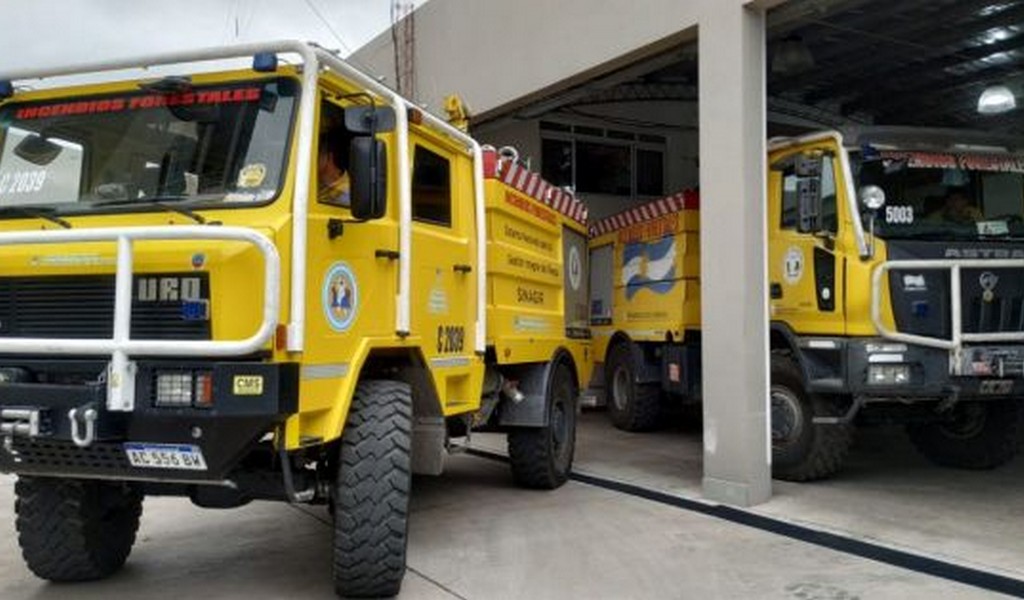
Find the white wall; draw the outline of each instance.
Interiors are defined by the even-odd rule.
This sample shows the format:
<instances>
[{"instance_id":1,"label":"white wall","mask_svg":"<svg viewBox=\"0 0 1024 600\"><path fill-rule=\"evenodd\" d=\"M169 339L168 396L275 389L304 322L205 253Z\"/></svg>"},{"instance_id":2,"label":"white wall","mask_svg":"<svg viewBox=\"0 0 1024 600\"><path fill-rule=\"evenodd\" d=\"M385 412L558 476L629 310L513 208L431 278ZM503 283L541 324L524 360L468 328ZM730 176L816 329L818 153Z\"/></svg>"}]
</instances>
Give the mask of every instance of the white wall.
<instances>
[{"instance_id":1,"label":"white wall","mask_svg":"<svg viewBox=\"0 0 1024 600\"><path fill-rule=\"evenodd\" d=\"M648 56L694 38L700 3L694 0L533 0L431 0L415 12L417 98L433 112L440 113L441 102L447 94L459 93L476 116L493 115ZM395 86L391 32L386 32L353 54L350 60ZM721 7L747 5L747 0L715 0Z\"/></svg>"}]
</instances>

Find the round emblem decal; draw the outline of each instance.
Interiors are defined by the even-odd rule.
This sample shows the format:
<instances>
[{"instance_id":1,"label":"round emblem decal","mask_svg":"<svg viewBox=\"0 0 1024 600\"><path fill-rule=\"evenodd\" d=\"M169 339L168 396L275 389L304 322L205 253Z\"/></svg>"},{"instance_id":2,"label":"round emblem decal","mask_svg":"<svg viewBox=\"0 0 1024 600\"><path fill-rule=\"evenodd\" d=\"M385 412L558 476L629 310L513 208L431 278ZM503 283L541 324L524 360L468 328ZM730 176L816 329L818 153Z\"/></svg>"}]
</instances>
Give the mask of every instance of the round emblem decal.
<instances>
[{"instance_id":1,"label":"round emblem decal","mask_svg":"<svg viewBox=\"0 0 1024 600\"><path fill-rule=\"evenodd\" d=\"M786 283L790 285L796 285L802 277L804 268L804 255L800 248L794 246L789 248L783 259L783 273Z\"/></svg>"},{"instance_id":2,"label":"round emblem decal","mask_svg":"<svg viewBox=\"0 0 1024 600\"><path fill-rule=\"evenodd\" d=\"M569 252L569 279L571 287L574 291L579 290L582 277L582 270L581 259L578 248L571 245Z\"/></svg>"},{"instance_id":3,"label":"round emblem decal","mask_svg":"<svg viewBox=\"0 0 1024 600\"><path fill-rule=\"evenodd\" d=\"M358 308L358 291L356 279L349 265L343 262L338 262L331 266L325 277L322 298L323 309L328 322L332 329L341 332L346 331L351 325L355 318Z\"/></svg>"}]
</instances>

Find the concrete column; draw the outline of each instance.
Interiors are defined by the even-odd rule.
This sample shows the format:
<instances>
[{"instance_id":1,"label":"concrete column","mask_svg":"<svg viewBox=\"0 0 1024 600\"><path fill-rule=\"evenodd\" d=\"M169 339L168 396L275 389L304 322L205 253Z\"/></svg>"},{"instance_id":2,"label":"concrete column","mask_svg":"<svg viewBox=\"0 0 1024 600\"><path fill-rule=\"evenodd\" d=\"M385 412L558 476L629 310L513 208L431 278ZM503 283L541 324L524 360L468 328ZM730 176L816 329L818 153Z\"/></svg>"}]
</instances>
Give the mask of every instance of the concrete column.
<instances>
[{"instance_id":1,"label":"concrete column","mask_svg":"<svg viewBox=\"0 0 1024 600\"><path fill-rule=\"evenodd\" d=\"M770 441L768 401L768 320L765 145L765 11L719 0L703 0L699 24L699 98L701 210L701 272L704 445L703 493L709 500L748 507L768 500L771 495Z\"/></svg>"}]
</instances>

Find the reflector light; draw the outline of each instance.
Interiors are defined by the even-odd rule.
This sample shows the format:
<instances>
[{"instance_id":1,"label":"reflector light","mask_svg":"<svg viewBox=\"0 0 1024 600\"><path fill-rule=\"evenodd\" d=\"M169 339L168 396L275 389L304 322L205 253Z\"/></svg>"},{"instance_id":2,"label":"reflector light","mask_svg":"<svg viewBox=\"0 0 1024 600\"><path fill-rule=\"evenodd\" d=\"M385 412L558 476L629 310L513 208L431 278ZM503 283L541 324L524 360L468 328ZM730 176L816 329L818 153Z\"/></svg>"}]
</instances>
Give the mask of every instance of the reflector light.
<instances>
[{"instance_id":1,"label":"reflector light","mask_svg":"<svg viewBox=\"0 0 1024 600\"><path fill-rule=\"evenodd\" d=\"M279 324L276 329L275 334L275 348L279 351L284 351L287 347L287 326L283 324Z\"/></svg>"}]
</instances>

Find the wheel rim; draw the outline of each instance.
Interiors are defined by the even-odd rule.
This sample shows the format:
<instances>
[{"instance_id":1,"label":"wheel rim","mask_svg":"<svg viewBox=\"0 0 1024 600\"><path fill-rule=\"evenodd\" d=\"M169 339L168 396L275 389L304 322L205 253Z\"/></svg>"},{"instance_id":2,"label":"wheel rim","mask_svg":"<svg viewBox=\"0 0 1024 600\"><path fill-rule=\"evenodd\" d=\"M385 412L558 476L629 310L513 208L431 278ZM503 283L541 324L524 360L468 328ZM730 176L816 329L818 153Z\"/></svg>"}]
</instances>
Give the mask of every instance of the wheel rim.
<instances>
[{"instance_id":1,"label":"wheel rim","mask_svg":"<svg viewBox=\"0 0 1024 600\"><path fill-rule=\"evenodd\" d=\"M771 386L771 422L772 442L774 446L784 446L792 443L799 438L805 426L800 400L792 390L781 386Z\"/></svg>"},{"instance_id":2,"label":"wheel rim","mask_svg":"<svg viewBox=\"0 0 1024 600\"><path fill-rule=\"evenodd\" d=\"M950 421L944 422L940 426L945 435L950 438L961 439L972 439L976 437L984 430L987 414L986 407L976 403L959 405L955 410L953 417Z\"/></svg>"},{"instance_id":3,"label":"wheel rim","mask_svg":"<svg viewBox=\"0 0 1024 600\"><path fill-rule=\"evenodd\" d=\"M551 417L552 421L552 440L556 453L560 453L568 436L564 402L556 398Z\"/></svg>"},{"instance_id":4,"label":"wheel rim","mask_svg":"<svg viewBox=\"0 0 1024 600\"><path fill-rule=\"evenodd\" d=\"M628 403L628 397L630 381L628 370L623 366L619 366L614 370L612 392L612 401L616 410L621 412L626 410Z\"/></svg>"}]
</instances>

